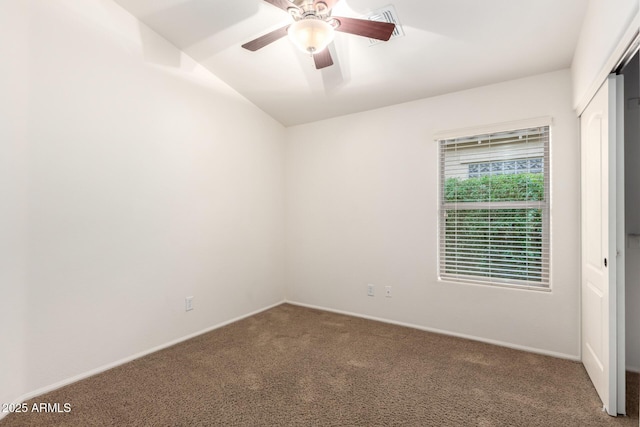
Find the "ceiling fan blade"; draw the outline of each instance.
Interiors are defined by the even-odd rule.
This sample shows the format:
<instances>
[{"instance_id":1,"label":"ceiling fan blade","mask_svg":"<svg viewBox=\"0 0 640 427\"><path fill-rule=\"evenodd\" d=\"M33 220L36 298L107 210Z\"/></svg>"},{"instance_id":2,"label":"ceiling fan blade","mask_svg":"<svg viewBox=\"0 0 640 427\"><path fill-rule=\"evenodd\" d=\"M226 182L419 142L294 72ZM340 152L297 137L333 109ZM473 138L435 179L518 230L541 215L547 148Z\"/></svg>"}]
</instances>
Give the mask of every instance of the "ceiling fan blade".
<instances>
[{"instance_id":1,"label":"ceiling fan blade","mask_svg":"<svg viewBox=\"0 0 640 427\"><path fill-rule=\"evenodd\" d=\"M362 19L339 17L333 17L340 25L334 30L338 31L375 39L386 41L390 38L395 28L395 24L391 23L366 20Z\"/></svg>"},{"instance_id":2,"label":"ceiling fan blade","mask_svg":"<svg viewBox=\"0 0 640 427\"><path fill-rule=\"evenodd\" d=\"M241 46L248 50L252 51L256 51L274 42L287 35L287 32L289 25L287 25L264 35L246 43Z\"/></svg>"},{"instance_id":3,"label":"ceiling fan blade","mask_svg":"<svg viewBox=\"0 0 640 427\"><path fill-rule=\"evenodd\" d=\"M264 1L273 5L287 12L289 8L293 8L298 9L298 7L286 0L264 0Z\"/></svg>"},{"instance_id":4,"label":"ceiling fan blade","mask_svg":"<svg viewBox=\"0 0 640 427\"><path fill-rule=\"evenodd\" d=\"M320 52L313 55L314 60L316 69L321 69L333 65L333 60L329 50L330 49L326 48Z\"/></svg>"}]
</instances>

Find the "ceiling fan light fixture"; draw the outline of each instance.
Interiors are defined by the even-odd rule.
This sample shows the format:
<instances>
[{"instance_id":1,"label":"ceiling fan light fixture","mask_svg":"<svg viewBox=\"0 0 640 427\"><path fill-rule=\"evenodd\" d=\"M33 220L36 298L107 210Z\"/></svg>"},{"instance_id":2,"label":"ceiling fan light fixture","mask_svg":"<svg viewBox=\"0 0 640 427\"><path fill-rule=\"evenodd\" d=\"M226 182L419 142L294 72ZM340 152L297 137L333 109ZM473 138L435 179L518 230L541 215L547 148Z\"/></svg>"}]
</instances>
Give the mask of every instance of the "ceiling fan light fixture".
<instances>
[{"instance_id":1,"label":"ceiling fan light fixture","mask_svg":"<svg viewBox=\"0 0 640 427\"><path fill-rule=\"evenodd\" d=\"M325 21L320 19L310 18L306 18L295 22L289 27L288 32L289 37L294 44L301 50L309 54L313 54L318 53L325 49L333 40L334 36L334 27Z\"/></svg>"}]
</instances>

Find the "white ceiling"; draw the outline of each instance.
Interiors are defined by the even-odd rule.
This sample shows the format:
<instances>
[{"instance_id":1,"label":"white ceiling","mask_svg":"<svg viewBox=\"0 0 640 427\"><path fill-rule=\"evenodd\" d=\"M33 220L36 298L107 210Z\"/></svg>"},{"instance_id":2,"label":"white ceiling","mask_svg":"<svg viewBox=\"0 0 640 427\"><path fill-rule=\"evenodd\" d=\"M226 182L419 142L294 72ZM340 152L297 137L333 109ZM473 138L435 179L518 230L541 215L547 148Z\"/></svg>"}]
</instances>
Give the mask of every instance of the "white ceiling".
<instances>
[{"instance_id":1,"label":"white ceiling","mask_svg":"<svg viewBox=\"0 0 640 427\"><path fill-rule=\"evenodd\" d=\"M261 0L116 0L120 5L204 66L278 121L287 126L304 123L565 68L570 67L588 0L340 0L332 13L336 16L361 17L392 2L406 35L371 46L368 39L339 32L330 47L335 65L321 70L315 70L312 58L295 49L286 37L256 52L246 51L241 45L269 31L285 25L292 20L287 13Z\"/></svg>"}]
</instances>

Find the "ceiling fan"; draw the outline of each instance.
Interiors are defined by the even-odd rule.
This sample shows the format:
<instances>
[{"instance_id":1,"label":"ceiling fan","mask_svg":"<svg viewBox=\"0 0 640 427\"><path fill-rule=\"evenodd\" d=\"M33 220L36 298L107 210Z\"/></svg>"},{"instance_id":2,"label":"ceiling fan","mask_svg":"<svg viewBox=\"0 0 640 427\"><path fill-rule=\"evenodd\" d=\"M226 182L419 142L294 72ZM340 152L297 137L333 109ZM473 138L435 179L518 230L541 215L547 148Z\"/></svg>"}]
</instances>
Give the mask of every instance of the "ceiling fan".
<instances>
[{"instance_id":1,"label":"ceiling fan","mask_svg":"<svg viewBox=\"0 0 640 427\"><path fill-rule=\"evenodd\" d=\"M338 31L384 41L389 40L395 28L395 24L391 23L352 18L331 16L332 9L339 0L263 0L291 14L294 22L264 35L242 45L242 47L251 51L256 51L288 35L294 44L303 51L313 56L316 69L321 69L334 64L327 46L333 41L334 31Z\"/></svg>"}]
</instances>

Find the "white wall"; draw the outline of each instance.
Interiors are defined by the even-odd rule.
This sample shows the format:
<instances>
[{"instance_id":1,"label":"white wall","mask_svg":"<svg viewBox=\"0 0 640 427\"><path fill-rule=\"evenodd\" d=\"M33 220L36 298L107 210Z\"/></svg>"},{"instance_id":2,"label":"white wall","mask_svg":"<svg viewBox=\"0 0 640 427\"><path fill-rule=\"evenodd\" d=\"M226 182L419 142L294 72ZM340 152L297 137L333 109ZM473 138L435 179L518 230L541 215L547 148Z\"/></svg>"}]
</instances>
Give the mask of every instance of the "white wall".
<instances>
[{"instance_id":1,"label":"white wall","mask_svg":"<svg viewBox=\"0 0 640 427\"><path fill-rule=\"evenodd\" d=\"M113 3L106 0L27 0L18 2L0 2L0 56L10 59L1 68L2 159L0 193L3 202L0 230L9 237L0 239L2 344L0 348L0 402L8 402L30 393L283 300L284 128ZM184 297L194 295L195 311L185 313Z\"/></svg>"},{"instance_id":2,"label":"white wall","mask_svg":"<svg viewBox=\"0 0 640 427\"><path fill-rule=\"evenodd\" d=\"M638 0L589 0L588 8L586 13L572 65L573 87L573 98L574 106L583 105L594 95L599 85L603 83L606 75L616 64L611 64L609 69L604 69L614 50L624 36L633 21L637 30L638 24Z\"/></svg>"},{"instance_id":3,"label":"white wall","mask_svg":"<svg viewBox=\"0 0 640 427\"><path fill-rule=\"evenodd\" d=\"M287 299L295 302L391 320L573 358L579 358L579 196L579 127L572 105L570 71L556 72L295 127L288 129L286 172L287 193L286 252ZM431 136L436 132L531 118L553 116L551 152L552 194L551 256L552 292L531 291L441 282L437 281L438 169L438 147ZM366 283L376 284L376 297L366 297ZM383 287L393 286L393 298L384 298Z\"/></svg>"},{"instance_id":4,"label":"white wall","mask_svg":"<svg viewBox=\"0 0 640 427\"><path fill-rule=\"evenodd\" d=\"M0 340L0 404L10 402L14 396L11 391L24 390L26 323L26 312L27 272L26 268L27 238L27 155L28 145L27 134L28 86L25 77L28 73L28 20L26 14L27 2L1 2L0 7L0 57L5 58L0 69L0 142L0 196L2 200L0 210L0 323L1 327Z\"/></svg>"},{"instance_id":5,"label":"white wall","mask_svg":"<svg viewBox=\"0 0 640 427\"><path fill-rule=\"evenodd\" d=\"M624 70L625 98L625 226L627 234L640 234L640 176L640 169L637 165L640 161L640 108L631 106L629 100L640 98L640 75L637 55L635 60ZM640 372L640 309L640 248L631 246L626 249L625 277L626 285L626 355L628 368Z\"/></svg>"}]
</instances>

